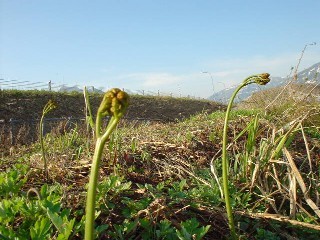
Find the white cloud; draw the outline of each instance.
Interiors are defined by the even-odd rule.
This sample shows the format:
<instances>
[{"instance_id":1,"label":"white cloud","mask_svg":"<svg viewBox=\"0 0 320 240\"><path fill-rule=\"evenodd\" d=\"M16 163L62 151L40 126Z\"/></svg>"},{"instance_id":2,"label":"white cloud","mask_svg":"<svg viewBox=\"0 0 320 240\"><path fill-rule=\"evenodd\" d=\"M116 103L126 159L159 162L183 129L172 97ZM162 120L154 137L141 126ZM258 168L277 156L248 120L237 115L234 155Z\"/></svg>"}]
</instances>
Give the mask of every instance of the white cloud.
<instances>
[{"instance_id":1,"label":"white cloud","mask_svg":"<svg viewBox=\"0 0 320 240\"><path fill-rule=\"evenodd\" d=\"M217 76L220 76L239 73L240 74L246 73L253 74L263 72L268 72L272 75L277 76L287 75L290 71L291 67L295 67L298 63L301 53L296 53L292 54L285 54L272 57L257 56L253 56L245 58L241 58L219 59L215 59L214 61L207 64L207 67L213 69L217 71ZM319 53L310 51L312 52L306 52L302 58L299 70L300 71L307 67L310 67L311 65L320 61ZM216 72L212 71L212 75Z\"/></svg>"},{"instance_id":2,"label":"white cloud","mask_svg":"<svg viewBox=\"0 0 320 240\"><path fill-rule=\"evenodd\" d=\"M212 92L209 94L203 93L207 86L211 87L211 80L209 81L207 77L199 71L200 72L195 73L183 74L177 74L166 72L150 72L142 73L144 72L127 74L118 77L119 81L123 83L124 88L135 90L142 90L154 92L158 92L159 91L164 94L170 94L172 93L177 96L198 96L208 97ZM204 86L203 82L207 82Z\"/></svg>"},{"instance_id":3,"label":"white cloud","mask_svg":"<svg viewBox=\"0 0 320 240\"><path fill-rule=\"evenodd\" d=\"M157 92L157 91L171 93L184 96L209 97L212 93L238 84L250 75L264 72L268 72L274 77L279 77L286 76L290 73L291 67L295 67L302 53L298 53L292 54L285 54L272 57L258 56L254 56L241 58L219 59L215 59L210 62L201 64L200 68L191 68L186 67L186 72L182 73L166 72L145 72L131 73L115 77L120 81L124 88L135 90L140 89ZM300 71L320 61L319 51L306 51L298 71ZM206 70L209 74L201 73Z\"/></svg>"},{"instance_id":4,"label":"white cloud","mask_svg":"<svg viewBox=\"0 0 320 240\"><path fill-rule=\"evenodd\" d=\"M139 82L141 86L146 87L160 87L171 84L175 84L180 82L184 80L183 79L182 76L176 75L169 73L161 72L163 73L156 73L148 72L146 73L133 73L124 75L119 77L121 79L125 79L128 81L132 81Z\"/></svg>"},{"instance_id":5,"label":"white cloud","mask_svg":"<svg viewBox=\"0 0 320 240\"><path fill-rule=\"evenodd\" d=\"M181 81L183 81L182 80L181 76L171 74L167 73L151 73L153 74L148 74L144 76L144 81L143 85L147 87L151 87L162 86L164 85L177 83Z\"/></svg>"},{"instance_id":6,"label":"white cloud","mask_svg":"<svg viewBox=\"0 0 320 240\"><path fill-rule=\"evenodd\" d=\"M275 56L273 57L255 56L244 58L216 59L211 62L206 64L206 71L210 72L214 80L215 87L216 91L217 91L224 87L229 87L239 83L245 78L253 74L267 72L271 74L271 76L278 77L283 77L287 76L290 72L292 67L296 67L298 63L302 53L296 53L294 54L287 54ZM319 53L316 51L306 51L301 61L298 71L301 71L306 68L320 61Z\"/></svg>"},{"instance_id":7,"label":"white cloud","mask_svg":"<svg viewBox=\"0 0 320 240\"><path fill-rule=\"evenodd\" d=\"M212 75L214 77L227 77L234 74L238 74L244 71L240 69L236 69L236 70L225 71L221 71L213 72Z\"/></svg>"}]
</instances>

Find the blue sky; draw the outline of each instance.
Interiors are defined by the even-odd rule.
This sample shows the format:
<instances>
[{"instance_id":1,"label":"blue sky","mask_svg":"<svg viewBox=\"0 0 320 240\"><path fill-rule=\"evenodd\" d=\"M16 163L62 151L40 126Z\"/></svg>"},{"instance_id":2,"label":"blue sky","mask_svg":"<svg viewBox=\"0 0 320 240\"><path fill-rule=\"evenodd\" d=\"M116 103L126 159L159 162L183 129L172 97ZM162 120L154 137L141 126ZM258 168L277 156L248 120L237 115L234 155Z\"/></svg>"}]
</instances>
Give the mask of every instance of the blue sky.
<instances>
[{"instance_id":1,"label":"blue sky","mask_svg":"<svg viewBox=\"0 0 320 240\"><path fill-rule=\"evenodd\" d=\"M316 42L316 45L308 46L302 61L300 70L320 61L320 1L314 0L253 1L245 0L240 1L178 0L107 0L103 1L65 0L0 0L0 78L7 80L13 79L21 81L38 82L52 81L54 86L62 84L100 87L106 90L111 87L125 88L133 91L140 90L206 97L217 91L241 82L248 75L268 71L272 76L285 76L290 72L290 68L296 65L303 49L306 44Z\"/></svg>"}]
</instances>

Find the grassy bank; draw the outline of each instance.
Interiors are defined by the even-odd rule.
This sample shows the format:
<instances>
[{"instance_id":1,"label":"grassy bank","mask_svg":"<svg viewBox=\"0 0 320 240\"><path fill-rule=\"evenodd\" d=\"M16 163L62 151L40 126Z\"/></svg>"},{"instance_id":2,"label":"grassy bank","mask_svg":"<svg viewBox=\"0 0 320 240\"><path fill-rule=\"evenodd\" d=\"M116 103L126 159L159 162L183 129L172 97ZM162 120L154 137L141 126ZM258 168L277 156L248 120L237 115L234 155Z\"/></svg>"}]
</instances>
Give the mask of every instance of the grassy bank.
<instances>
[{"instance_id":1,"label":"grassy bank","mask_svg":"<svg viewBox=\"0 0 320 240\"><path fill-rule=\"evenodd\" d=\"M225 239L230 235L223 201L221 160L222 134L225 113L219 110L208 113L190 114L180 121L160 122L133 122L123 121L106 144L101 163L96 210L96 237L102 239ZM313 102L313 108L301 108L291 102L279 103L271 112L260 106L232 110L228 133L229 179L231 203L235 219L237 233L241 239L318 239L320 235L319 206L319 188L320 132L318 122L320 118L319 110L309 111L311 109L319 109L319 103ZM8 239L83 239L85 195L91 161L94 150L94 140L91 131L76 125L71 129L62 133L54 132L45 136L44 143L48 162L49 180L45 181L41 156L41 147L38 142L24 146L13 147L9 155L2 157L0 167L0 234ZM178 114L182 111L168 99L164 98L163 115ZM153 104L159 99L148 97L137 112L138 116L145 107L150 115L158 110ZM128 114L132 113L139 103L133 98ZM283 108L290 110L291 119L283 113ZM182 104L184 111L188 111L189 105ZM20 98L16 97L18 103Z\"/></svg>"}]
</instances>

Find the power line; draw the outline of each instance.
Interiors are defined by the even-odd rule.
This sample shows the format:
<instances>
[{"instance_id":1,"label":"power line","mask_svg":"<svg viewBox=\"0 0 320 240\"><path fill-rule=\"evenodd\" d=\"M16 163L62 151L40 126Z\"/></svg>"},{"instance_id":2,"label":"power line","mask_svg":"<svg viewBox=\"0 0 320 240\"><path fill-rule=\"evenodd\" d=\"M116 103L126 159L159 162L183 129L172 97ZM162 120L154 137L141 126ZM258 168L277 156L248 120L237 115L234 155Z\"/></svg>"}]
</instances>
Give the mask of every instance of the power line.
<instances>
[{"instance_id":1,"label":"power line","mask_svg":"<svg viewBox=\"0 0 320 240\"><path fill-rule=\"evenodd\" d=\"M8 81L1 81L0 84L3 85L9 85L16 84L25 83L29 83L29 81L22 81L14 80L10 80Z\"/></svg>"},{"instance_id":2,"label":"power line","mask_svg":"<svg viewBox=\"0 0 320 240\"><path fill-rule=\"evenodd\" d=\"M0 81L5 82L16 82L20 80L14 80L16 79L10 80L8 80L0 79Z\"/></svg>"},{"instance_id":3,"label":"power line","mask_svg":"<svg viewBox=\"0 0 320 240\"><path fill-rule=\"evenodd\" d=\"M32 85L41 84L45 84L42 82L32 82L34 83L20 84L0 84L3 85L10 85L14 87L20 87Z\"/></svg>"},{"instance_id":4,"label":"power line","mask_svg":"<svg viewBox=\"0 0 320 240\"><path fill-rule=\"evenodd\" d=\"M24 87L27 89L32 89L42 87L48 87L48 84L41 84L43 85L32 86L28 87Z\"/></svg>"},{"instance_id":5,"label":"power line","mask_svg":"<svg viewBox=\"0 0 320 240\"><path fill-rule=\"evenodd\" d=\"M8 80L0 79L0 87L2 87L12 89L22 88L25 89L32 89L48 87L50 86L46 83L42 82L36 82L24 81L14 80L16 79Z\"/></svg>"}]
</instances>

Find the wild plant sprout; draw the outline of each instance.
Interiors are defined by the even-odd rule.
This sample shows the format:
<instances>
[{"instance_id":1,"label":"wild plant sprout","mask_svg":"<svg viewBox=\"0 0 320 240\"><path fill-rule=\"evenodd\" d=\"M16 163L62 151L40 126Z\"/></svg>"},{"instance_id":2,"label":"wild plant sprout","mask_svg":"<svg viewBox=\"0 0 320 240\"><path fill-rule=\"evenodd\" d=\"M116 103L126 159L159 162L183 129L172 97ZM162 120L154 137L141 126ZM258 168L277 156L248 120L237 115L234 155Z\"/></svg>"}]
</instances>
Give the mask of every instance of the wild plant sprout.
<instances>
[{"instance_id":1,"label":"wild plant sprout","mask_svg":"<svg viewBox=\"0 0 320 240\"><path fill-rule=\"evenodd\" d=\"M89 97L89 95L86 87L84 87L83 94L84 94L85 106L87 128L88 134L89 132L89 125L93 131L95 127L94 125L94 122L92 113L91 108Z\"/></svg>"},{"instance_id":2,"label":"wild plant sprout","mask_svg":"<svg viewBox=\"0 0 320 240\"><path fill-rule=\"evenodd\" d=\"M45 178L48 179L48 173L47 166L46 155L44 147L43 134L43 125L44 117L51 111L57 107L57 105L51 100L49 100L47 104L44 106L42 115L40 121L39 125L40 137L40 141L42 153L42 157L44 164L44 168Z\"/></svg>"},{"instance_id":3,"label":"wild plant sprout","mask_svg":"<svg viewBox=\"0 0 320 240\"><path fill-rule=\"evenodd\" d=\"M241 85L237 87L237 88L232 95L229 101L229 103L226 112L223 132L223 136L222 159L222 171L223 187L224 197L229 225L230 230L232 239L236 239L237 238L233 217L230 201L228 181L228 170L227 147L227 136L228 124L230 113L232 106L232 105L237 94L242 88L250 84L255 83L261 85L266 85L270 80L269 76L271 75L267 73L261 73L263 74L252 75L245 79Z\"/></svg>"},{"instance_id":4,"label":"wild plant sprout","mask_svg":"<svg viewBox=\"0 0 320 240\"><path fill-rule=\"evenodd\" d=\"M96 141L95 150L92 163L86 202L85 234L85 240L92 240L94 237L94 225L95 211L96 191L98 179L100 162L102 155L104 146L106 142L124 114L129 104L129 97L127 93L117 88L114 88L106 92L100 105L97 112L96 122L95 127ZM103 117L110 116L111 118L105 130L103 128L102 123Z\"/></svg>"}]
</instances>

